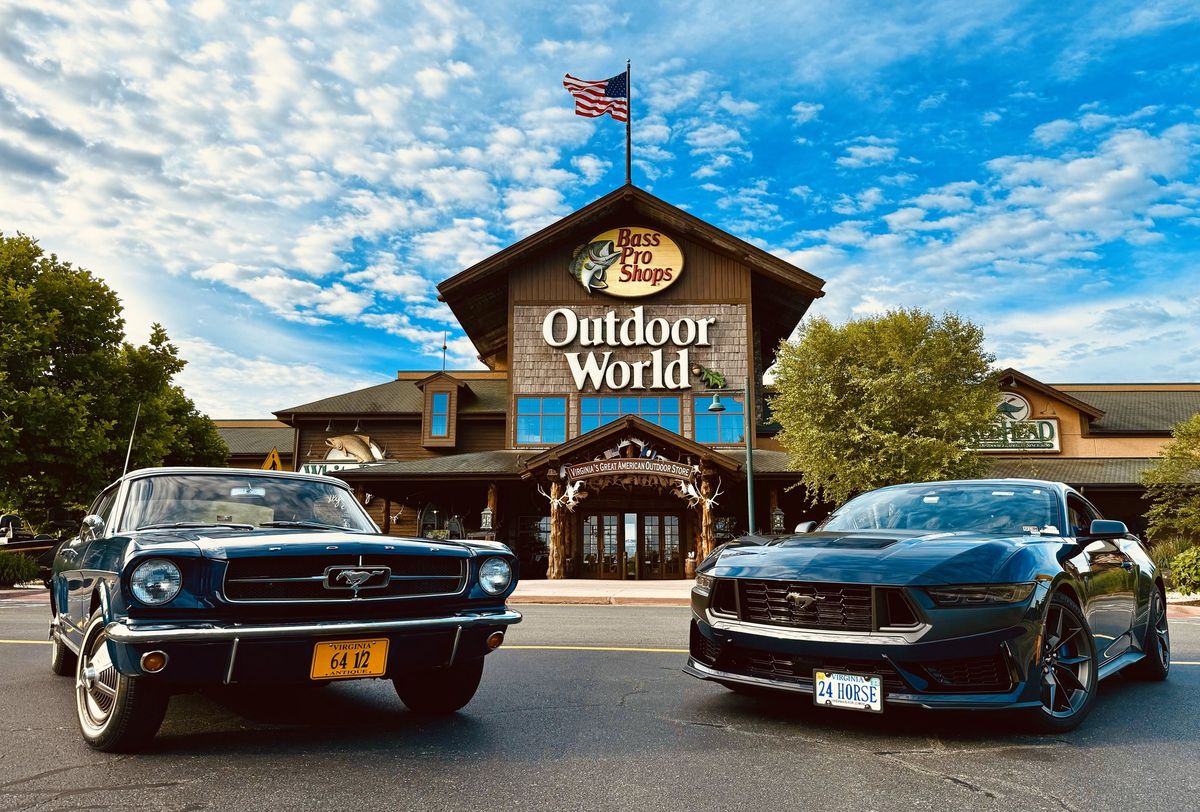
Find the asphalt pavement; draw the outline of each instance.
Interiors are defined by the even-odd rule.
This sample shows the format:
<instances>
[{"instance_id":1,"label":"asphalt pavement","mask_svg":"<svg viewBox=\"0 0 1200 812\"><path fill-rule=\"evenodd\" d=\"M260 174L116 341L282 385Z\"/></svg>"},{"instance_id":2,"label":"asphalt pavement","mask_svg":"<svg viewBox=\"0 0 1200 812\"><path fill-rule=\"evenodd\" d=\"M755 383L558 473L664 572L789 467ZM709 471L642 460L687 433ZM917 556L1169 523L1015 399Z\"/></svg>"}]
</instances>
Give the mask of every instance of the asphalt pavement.
<instances>
[{"instance_id":1,"label":"asphalt pavement","mask_svg":"<svg viewBox=\"0 0 1200 812\"><path fill-rule=\"evenodd\" d=\"M1172 620L1176 664L1167 683L1145 684L1117 677L1102 684L1098 705L1080 730L1056 738L1025 734L1005 716L889 709L881 716L814 708L806 697L748 698L681 674L689 610L679 607L525 605L526 621L512 629L505 647L490 657L479 694L463 712L447 720L419 721L405 710L386 681L362 681L288 692L229 690L173 698L161 733L146 754L118 756L94 752L78 738L70 680L49 673L44 604L0 601L0 809L240 810L489 809L539 810L744 809L795 810L1194 810L1200 790L1200 619Z\"/></svg>"}]
</instances>

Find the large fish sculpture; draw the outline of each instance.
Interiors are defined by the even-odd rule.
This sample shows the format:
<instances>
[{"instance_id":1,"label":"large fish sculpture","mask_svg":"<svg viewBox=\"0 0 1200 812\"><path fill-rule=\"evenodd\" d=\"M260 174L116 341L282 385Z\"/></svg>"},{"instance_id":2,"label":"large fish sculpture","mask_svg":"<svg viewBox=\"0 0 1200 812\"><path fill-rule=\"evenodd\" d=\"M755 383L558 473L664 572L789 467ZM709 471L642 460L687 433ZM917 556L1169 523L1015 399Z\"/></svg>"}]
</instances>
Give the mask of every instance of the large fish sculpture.
<instances>
[{"instance_id":1,"label":"large fish sculpture","mask_svg":"<svg viewBox=\"0 0 1200 812\"><path fill-rule=\"evenodd\" d=\"M349 434L326 438L325 443L332 449L340 451L348 458L352 458L360 462L372 462L383 458L377 455L370 443L369 438L363 435L357 435Z\"/></svg>"},{"instance_id":2,"label":"large fish sculpture","mask_svg":"<svg viewBox=\"0 0 1200 812\"><path fill-rule=\"evenodd\" d=\"M569 267L569 272L586 290L590 294L592 290L603 290L608 288L606 277L607 270L615 263L620 254L616 249L612 240L601 240L582 245L575 249Z\"/></svg>"}]
</instances>

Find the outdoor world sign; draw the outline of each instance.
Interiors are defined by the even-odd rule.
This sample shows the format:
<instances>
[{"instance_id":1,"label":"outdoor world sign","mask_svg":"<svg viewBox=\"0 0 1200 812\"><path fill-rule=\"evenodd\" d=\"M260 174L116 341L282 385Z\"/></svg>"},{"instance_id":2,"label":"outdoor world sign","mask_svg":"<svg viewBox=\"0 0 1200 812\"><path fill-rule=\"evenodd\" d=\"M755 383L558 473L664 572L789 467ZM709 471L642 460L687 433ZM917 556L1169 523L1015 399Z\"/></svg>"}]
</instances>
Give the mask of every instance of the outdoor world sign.
<instances>
[{"instance_id":1,"label":"outdoor world sign","mask_svg":"<svg viewBox=\"0 0 1200 812\"><path fill-rule=\"evenodd\" d=\"M663 318L647 318L644 307L640 305L630 309L627 317L619 318L616 310L610 310L602 317L582 317L569 307L557 308L544 317L541 336L550 347L565 348L576 343L583 347L607 347L618 349L650 347L647 359L629 362L615 358L613 349L586 352L570 351L564 353L577 390L582 391L589 383L594 390L653 389L679 390L691 388L689 347L711 347L710 329L717 321L715 317L682 318L671 321ZM674 359L667 356L664 345L674 348Z\"/></svg>"},{"instance_id":2,"label":"outdoor world sign","mask_svg":"<svg viewBox=\"0 0 1200 812\"><path fill-rule=\"evenodd\" d=\"M680 247L669 237L657 229L635 226L624 226L605 231L575 249L567 271L590 295L597 291L612 296L624 298L637 298L659 293L678 280L682 272L684 259Z\"/></svg>"}]
</instances>

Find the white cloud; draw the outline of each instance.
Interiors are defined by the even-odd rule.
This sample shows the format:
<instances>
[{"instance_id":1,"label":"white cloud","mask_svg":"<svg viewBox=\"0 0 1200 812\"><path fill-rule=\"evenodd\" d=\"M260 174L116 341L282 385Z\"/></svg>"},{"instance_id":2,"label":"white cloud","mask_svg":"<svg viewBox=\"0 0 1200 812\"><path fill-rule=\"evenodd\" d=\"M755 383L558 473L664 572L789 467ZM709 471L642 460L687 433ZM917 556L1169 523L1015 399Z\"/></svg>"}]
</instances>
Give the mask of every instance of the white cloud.
<instances>
[{"instance_id":1,"label":"white cloud","mask_svg":"<svg viewBox=\"0 0 1200 812\"><path fill-rule=\"evenodd\" d=\"M801 125L807 123L816 119L824 108L822 104L801 101L794 104L791 109L792 119L796 124Z\"/></svg>"},{"instance_id":2,"label":"white cloud","mask_svg":"<svg viewBox=\"0 0 1200 812\"><path fill-rule=\"evenodd\" d=\"M838 157L836 163L841 166L857 169L888 163L894 160L898 153L898 148L891 146L884 146L869 144L847 146L845 155Z\"/></svg>"}]
</instances>

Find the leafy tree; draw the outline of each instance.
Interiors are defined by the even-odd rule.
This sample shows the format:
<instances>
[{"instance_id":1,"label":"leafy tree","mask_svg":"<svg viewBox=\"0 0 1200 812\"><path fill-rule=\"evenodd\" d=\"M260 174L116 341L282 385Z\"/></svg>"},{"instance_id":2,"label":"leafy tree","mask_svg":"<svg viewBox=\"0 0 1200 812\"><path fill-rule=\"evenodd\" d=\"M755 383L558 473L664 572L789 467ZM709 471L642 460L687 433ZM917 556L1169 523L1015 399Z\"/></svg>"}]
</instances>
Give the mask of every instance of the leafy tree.
<instances>
[{"instance_id":1,"label":"leafy tree","mask_svg":"<svg viewBox=\"0 0 1200 812\"><path fill-rule=\"evenodd\" d=\"M1152 505L1147 514L1149 535L1156 542L1175 535L1200 544L1200 412L1174 426L1172 441L1167 444L1152 467L1143 474L1142 481Z\"/></svg>"},{"instance_id":2,"label":"leafy tree","mask_svg":"<svg viewBox=\"0 0 1200 812\"><path fill-rule=\"evenodd\" d=\"M142 409L130 467L168 463L223 464L228 452L210 419L197 412L192 402L171 379L186 365L160 325L154 325L148 344L134 345L125 341L121 305L115 293L91 273L44 253L35 240L21 234L9 238L0 233L0 505L23 514L34 525L45 520L50 508L60 506L77 512L122 470L128 440L139 403Z\"/></svg>"},{"instance_id":3,"label":"leafy tree","mask_svg":"<svg viewBox=\"0 0 1200 812\"><path fill-rule=\"evenodd\" d=\"M858 319L839 326L819 316L804 323L797 341L781 343L777 357L775 395L770 399L773 416L783 429L777 437L789 453L792 464L802 472L809 499L840 503L858 493L890 484L982 475L986 465L971 449L972 441L995 419L999 385L989 367L994 357L984 351L982 329L950 313L939 318L919 309L891 311L881 316Z\"/></svg>"}]
</instances>

